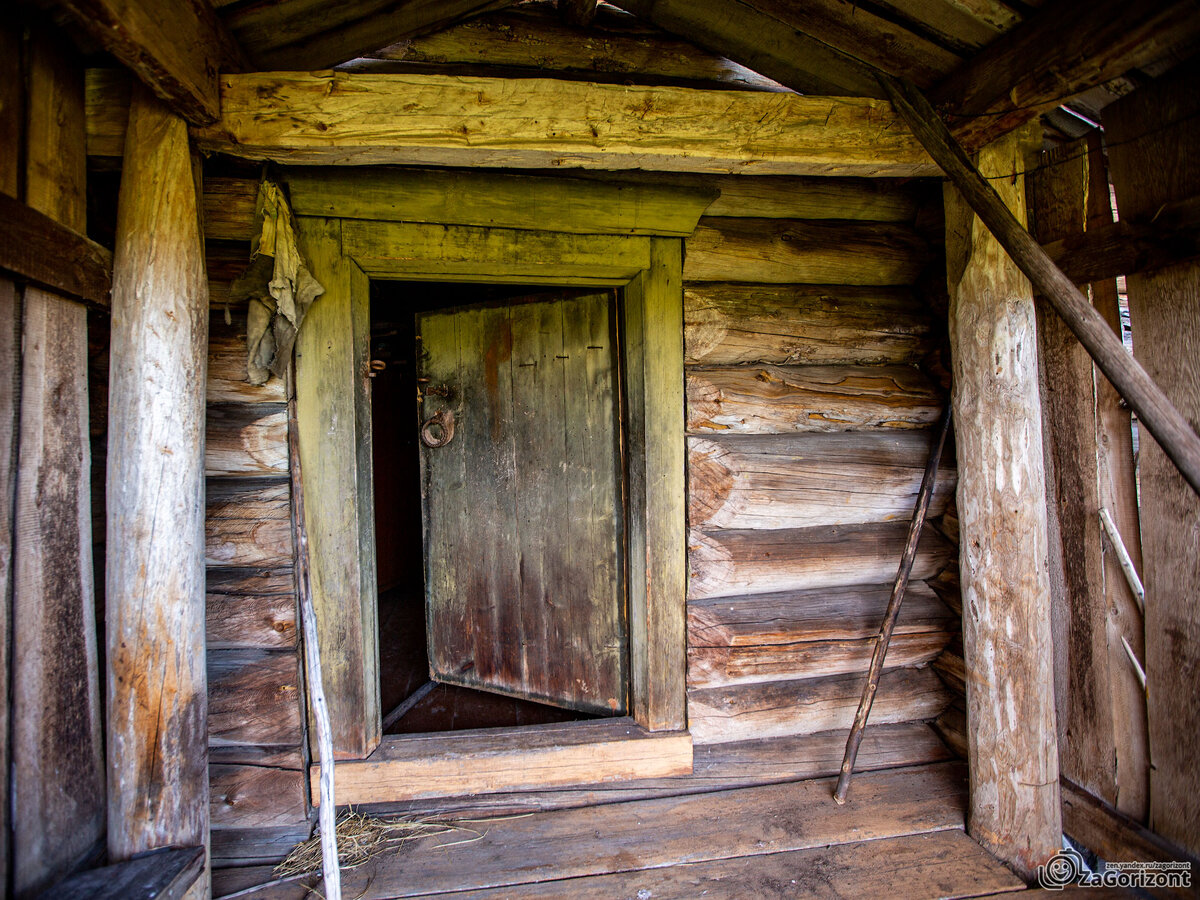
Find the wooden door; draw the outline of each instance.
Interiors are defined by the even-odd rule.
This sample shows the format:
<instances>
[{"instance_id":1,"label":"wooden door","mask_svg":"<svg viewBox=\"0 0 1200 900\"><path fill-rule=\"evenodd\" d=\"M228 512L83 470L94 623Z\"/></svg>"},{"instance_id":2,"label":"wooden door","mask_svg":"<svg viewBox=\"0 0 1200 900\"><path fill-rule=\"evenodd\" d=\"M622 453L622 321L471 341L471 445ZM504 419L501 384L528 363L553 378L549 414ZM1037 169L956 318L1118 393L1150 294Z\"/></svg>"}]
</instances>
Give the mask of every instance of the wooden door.
<instances>
[{"instance_id":1,"label":"wooden door","mask_svg":"<svg viewBox=\"0 0 1200 900\"><path fill-rule=\"evenodd\" d=\"M557 292L534 295L500 306L471 306L417 315L421 386L421 465L429 660L432 679L602 714L624 714L627 708L627 621L623 573L623 507L614 293Z\"/></svg>"}]
</instances>

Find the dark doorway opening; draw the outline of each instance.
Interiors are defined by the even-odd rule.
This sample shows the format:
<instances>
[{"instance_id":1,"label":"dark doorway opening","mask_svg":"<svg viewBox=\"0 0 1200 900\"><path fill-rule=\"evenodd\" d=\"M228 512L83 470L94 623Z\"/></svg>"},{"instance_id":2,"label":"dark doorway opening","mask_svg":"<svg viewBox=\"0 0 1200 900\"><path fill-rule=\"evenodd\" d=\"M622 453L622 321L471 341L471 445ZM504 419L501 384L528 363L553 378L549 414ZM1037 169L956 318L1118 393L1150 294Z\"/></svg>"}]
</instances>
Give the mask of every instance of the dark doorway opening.
<instances>
[{"instance_id":1,"label":"dark doorway opening","mask_svg":"<svg viewBox=\"0 0 1200 900\"><path fill-rule=\"evenodd\" d=\"M384 734L408 734L554 723L597 718L579 711L448 683L431 681L429 648L427 644L425 566L423 550L420 453L417 398L421 385L418 379L416 320L418 313L479 304L505 305L540 289L525 286L446 283L374 281L371 296L372 424L375 516L379 597L379 672Z\"/></svg>"}]
</instances>

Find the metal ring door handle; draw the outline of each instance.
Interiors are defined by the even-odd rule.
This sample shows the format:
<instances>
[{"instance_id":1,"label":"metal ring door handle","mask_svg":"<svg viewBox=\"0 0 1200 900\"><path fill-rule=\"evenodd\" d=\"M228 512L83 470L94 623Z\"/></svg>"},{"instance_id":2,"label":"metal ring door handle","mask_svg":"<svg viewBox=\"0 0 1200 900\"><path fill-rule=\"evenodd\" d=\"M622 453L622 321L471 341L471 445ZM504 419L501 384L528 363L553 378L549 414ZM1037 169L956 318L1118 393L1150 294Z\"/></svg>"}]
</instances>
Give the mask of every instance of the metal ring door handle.
<instances>
[{"instance_id":1,"label":"metal ring door handle","mask_svg":"<svg viewBox=\"0 0 1200 900\"><path fill-rule=\"evenodd\" d=\"M445 446L453 439L455 430L455 420L453 410L440 410L423 424L420 430L420 440L424 446L435 449ZM440 436L434 432L439 430Z\"/></svg>"}]
</instances>

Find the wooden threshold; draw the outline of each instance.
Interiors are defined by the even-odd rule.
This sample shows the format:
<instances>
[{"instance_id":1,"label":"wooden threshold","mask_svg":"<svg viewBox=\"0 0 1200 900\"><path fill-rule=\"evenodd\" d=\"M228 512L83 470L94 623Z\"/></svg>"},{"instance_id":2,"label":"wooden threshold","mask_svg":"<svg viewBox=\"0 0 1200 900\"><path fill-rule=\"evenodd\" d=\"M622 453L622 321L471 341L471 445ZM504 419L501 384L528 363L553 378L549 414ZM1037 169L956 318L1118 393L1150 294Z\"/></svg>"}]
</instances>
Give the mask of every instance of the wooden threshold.
<instances>
[{"instance_id":1,"label":"wooden threshold","mask_svg":"<svg viewBox=\"0 0 1200 900\"><path fill-rule=\"evenodd\" d=\"M871 878L893 877L915 885L928 870L928 884L911 896L967 896L1020 889L1024 884L962 836L966 795L966 769L959 763L942 763L859 775L845 807L832 802L832 778L509 817L458 822L471 833L422 839L343 874L343 891L364 900L499 890L501 896L637 896L638 886L630 893L618 877L609 892L604 877L639 872L654 897L699 896L708 884L693 892L687 879L727 883L724 892L704 896L805 896L826 869L834 884L872 884ZM216 897L272 880L269 867L222 870L213 878ZM291 882L259 890L247 896L276 899L304 897L307 886ZM754 872L787 874L774 895L751 879ZM948 831L948 836L891 844L883 841ZM962 880L951 877L956 864L963 863ZM859 867L874 867L878 874L850 872ZM848 850L833 853L828 846L845 844ZM796 851L814 851L803 856L783 856ZM726 866L732 871L727 879L719 874Z\"/></svg>"},{"instance_id":2,"label":"wooden threshold","mask_svg":"<svg viewBox=\"0 0 1200 900\"><path fill-rule=\"evenodd\" d=\"M481 729L439 734L387 736L367 759L336 762L336 803L355 805L472 794L542 789L549 787L688 775L692 774L692 740L688 732L650 732L628 718L608 720L496 729ZM312 803L318 804L319 763L311 767Z\"/></svg>"}]
</instances>

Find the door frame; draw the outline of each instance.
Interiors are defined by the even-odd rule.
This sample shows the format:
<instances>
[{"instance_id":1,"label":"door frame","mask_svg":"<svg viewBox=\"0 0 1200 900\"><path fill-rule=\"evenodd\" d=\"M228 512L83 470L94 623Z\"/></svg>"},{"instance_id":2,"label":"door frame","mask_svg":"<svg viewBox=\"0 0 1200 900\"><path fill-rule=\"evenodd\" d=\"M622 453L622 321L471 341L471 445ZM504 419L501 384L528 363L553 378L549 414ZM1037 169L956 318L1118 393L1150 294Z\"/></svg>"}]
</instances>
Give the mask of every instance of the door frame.
<instances>
[{"instance_id":1,"label":"door frame","mask_svg":"<svg viewBox=\"0 0 1200 900\"><path fill-rule=\"evenodd\" d=\"M686 733L686 544L682 266L683 242L716 192L678 186L448 171L334 169L288 177L302 251L315 278L327 289L306 316L296 344L296 406L310 572L325 690L333 726L339 805L667 775L691 770L691 742ZM371 279L620 287L627 433L630 718L491 731L471 742L460 734L381 737L369 384L369 291Z\"/></svg>"}]
</instances>

